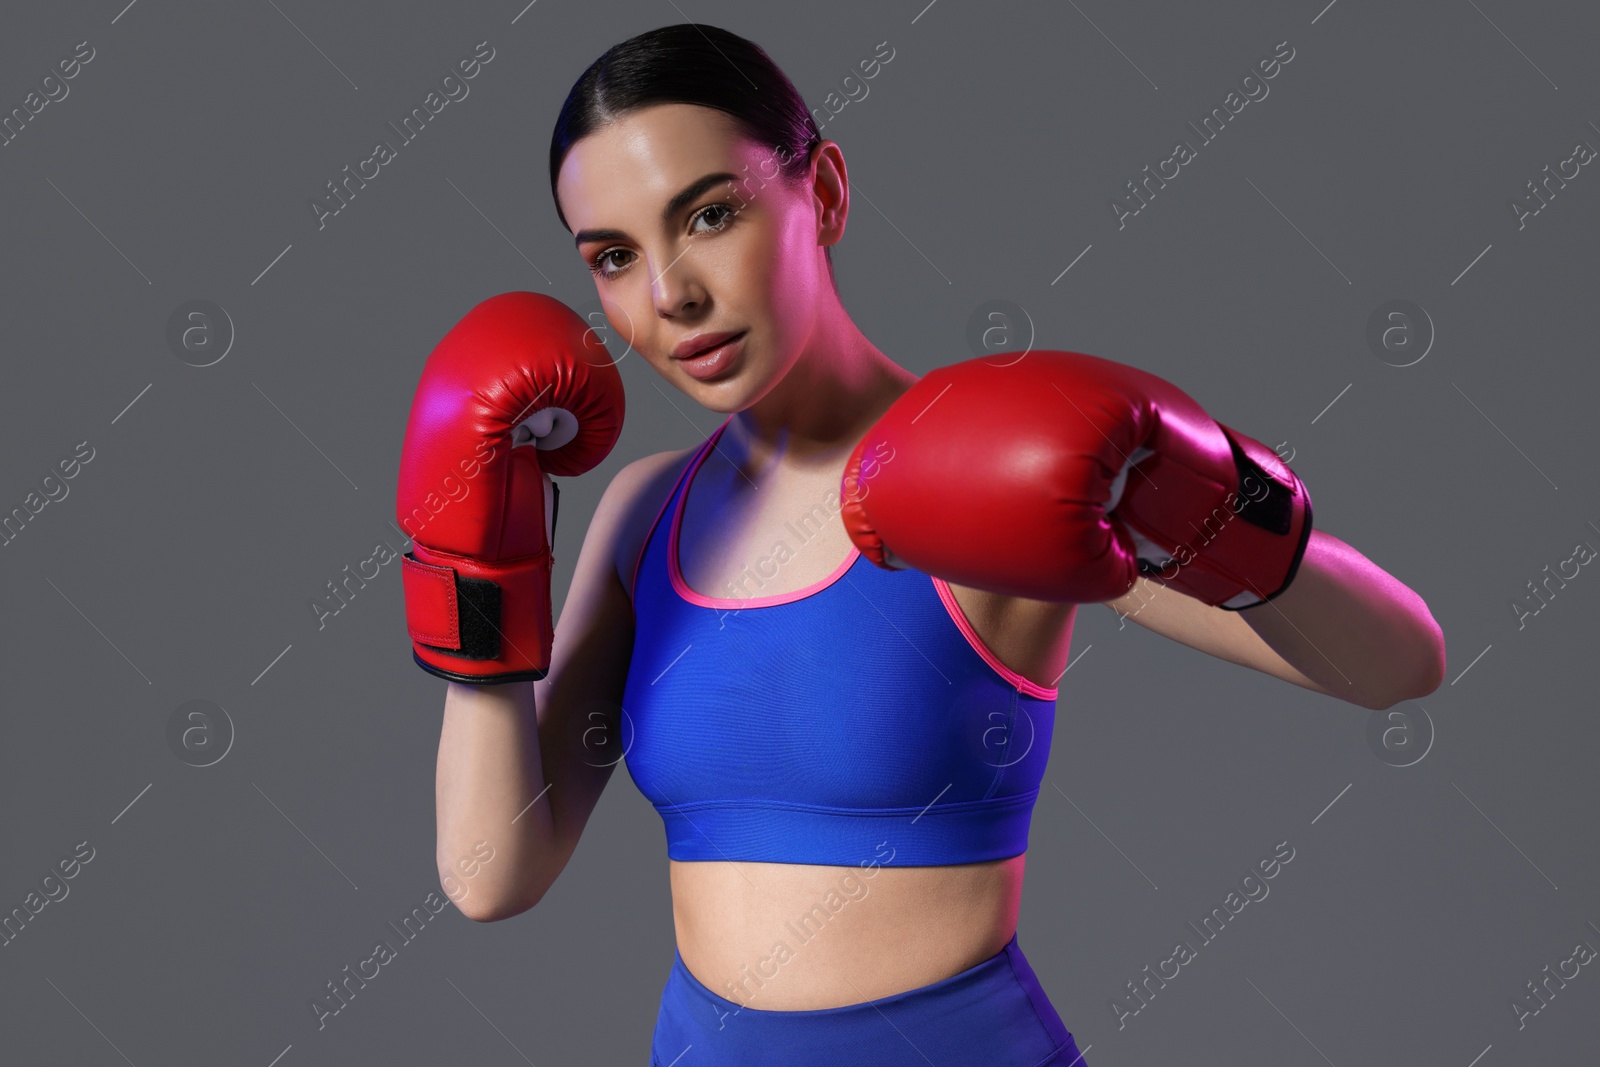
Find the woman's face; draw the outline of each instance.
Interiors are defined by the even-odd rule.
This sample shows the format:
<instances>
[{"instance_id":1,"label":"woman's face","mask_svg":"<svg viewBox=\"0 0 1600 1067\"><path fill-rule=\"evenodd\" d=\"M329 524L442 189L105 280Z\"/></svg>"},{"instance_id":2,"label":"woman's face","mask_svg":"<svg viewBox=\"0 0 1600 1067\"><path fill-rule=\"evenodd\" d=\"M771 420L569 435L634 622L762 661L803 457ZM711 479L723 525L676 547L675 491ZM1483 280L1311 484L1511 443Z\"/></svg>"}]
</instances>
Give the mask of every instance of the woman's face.
<instances>
[{"instance_id":1,"label":"woman's face","mask_svg":"<svg viewBox=\"0 0 1600 1067\"><path fill-rule=\"evenodd\" d=\"M634 111L574 143L558 173L557 196L576 238L577 251L593 273L601 303L612 326L668 381L707 408L725 412L744 410L779 382L798 358L811 335L822 294L832 291L823 248L841 236L843 214L830 191L837 182L789 184L779 176L785 150L747 140L726 113L696 105L665 104ZM700 347L736 334L710 358L686 363L673 356Z\"/></svg>"}]
</instances>

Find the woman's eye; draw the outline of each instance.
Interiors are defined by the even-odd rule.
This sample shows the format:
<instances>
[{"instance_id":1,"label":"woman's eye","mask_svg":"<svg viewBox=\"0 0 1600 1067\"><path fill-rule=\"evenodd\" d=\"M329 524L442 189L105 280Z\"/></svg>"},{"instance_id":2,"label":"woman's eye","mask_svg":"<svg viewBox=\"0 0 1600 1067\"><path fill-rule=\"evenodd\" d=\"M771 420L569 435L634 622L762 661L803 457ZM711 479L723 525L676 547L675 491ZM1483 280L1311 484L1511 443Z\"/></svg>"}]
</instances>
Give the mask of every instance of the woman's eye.
<instances>
[{"instance_id":1,"label":"woman's eye","mask_svg":"<svg viewBox=\"0 0 1600 1067\"><path fill-rule=\"evenodd\" d=\"M618 276L629 266L633 253L621 248L612 248L602 252L587 265L591 273L600 278L607 279ZM691 221L691 231L700 234L718 232L727 226L735 213L727 204L711 204L696 213ZM620 263L612 257L620 257L625 257ZM708 224L704 227L697 226L702 221Z\"/></svg>"},{"instance_id":2,"label":"woman's eye","mask_svg":"<svg viewBox=\"0 0 1600 1067\"><path fill-rule=\"evenodd\" d=\"M712 204L696 214L694 222L698 223L703 220L711 221L711 226L696 232L713 232L724 227L733 213L731 208L724 204Z\"/></svg>"},{"instance_id":3,"label":"woman's eye","mask_svg":"<svg viewBox=\"0 0 1600 1067\"><path fill-rule=\"evenodd\" d=\"M590 272L605 279L620 273L622 269L626 267L626 262L619 265L610 257L632 254L623 249L608 249L596 257L589 265ZM615 269L607 270L606 266L609 261Z\"/></svg>"}]
</instances>

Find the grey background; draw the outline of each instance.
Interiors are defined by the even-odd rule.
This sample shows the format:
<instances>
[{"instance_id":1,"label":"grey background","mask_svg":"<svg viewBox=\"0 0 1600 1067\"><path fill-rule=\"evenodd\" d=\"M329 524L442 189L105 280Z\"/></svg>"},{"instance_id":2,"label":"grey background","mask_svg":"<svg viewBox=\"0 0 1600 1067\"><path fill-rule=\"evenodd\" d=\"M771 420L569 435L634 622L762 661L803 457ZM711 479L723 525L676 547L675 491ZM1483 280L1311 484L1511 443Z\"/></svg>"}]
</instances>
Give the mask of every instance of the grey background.
<instances>
[{"instance_id":1,"label":"grey background","mask_svg":"<svg viewBox=\"0 0 1600 1067\"><path fill-rule=\"evenodd\" d=\"M10 513L81 440L95 456L0 554L5 601L0 912L9 913L84 840L95 856L0 953L0 1060L22 1064L643 1063L673 945L661 825L624 771L615 776L572 863L541 906L508 922L478 926L447 908L320 1031L308 1003L438 887L433 860L433 766L444 685L412 665L392 565L319 631L309 601L388 538L399 449L415 379L432 344L478 299L522 287L593 307L594 290L550 204L544 165L552 121L570 83L604 48L646 28L689 19L728 27L766 46L815 107L883 40L896 56L822 131L844 149L857 197L836 265L847 307L874 342L916 372L968 357L971 316L991 300L1022 308L1038 346L1088 351L1165 375L1245 433L1291 447L1324 529L1347 540L1426 598L1450 645L1445 685L1397 708L1389 748L1369 742L1370 712L1213 659L1084 608L1032 836L1019 940L1093 1066L1173 1063L1564 1065L1593 1059L1600 980L1588 966L1520 1030L1509 1002L1582 940L1600 948L1593 695L1600 579L1587 567L1519 630L1513 599L1600 532L1592 436L1599 177L1589 165L1520 230L1507 201L1583 141L1600 146L1594 8L1573 3L1227 4L705 3L210 4L9 4L0 38L0 113L8 113L82 39L97 55L0 155L5 337L0 512ZM629 416L620 445L597 472L566 483L558 541L558 608L590 513L612 473L634 457L693 444L720 422L626 358ZM1107 204L1286 39L1297 55L1226 131L1121 230ZM1121 1029L1108 1005L1283 840L1296 850L1270 889ZM306 204L485 39L496 58L321 231ZM196 298L222 306L237 332L226 358L203 369L181 361L165 340L169 315ZM1368 317L1393 298L1421 305L1437 335L1422 361L1398 368L1367 346ZM166 735L175 708L197 698L223 707L235 733L223 759L190 767Z\"/></svg>"}]
</instances>

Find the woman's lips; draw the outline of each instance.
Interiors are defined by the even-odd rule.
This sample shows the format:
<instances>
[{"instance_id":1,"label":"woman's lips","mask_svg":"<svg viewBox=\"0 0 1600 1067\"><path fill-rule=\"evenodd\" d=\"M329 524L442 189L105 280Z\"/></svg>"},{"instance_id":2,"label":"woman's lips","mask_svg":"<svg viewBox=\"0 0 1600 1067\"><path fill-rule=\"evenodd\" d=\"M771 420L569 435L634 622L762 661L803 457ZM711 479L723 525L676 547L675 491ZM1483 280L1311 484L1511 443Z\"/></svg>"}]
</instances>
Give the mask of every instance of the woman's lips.
<instances>
[{"instance_id":1,"label":"woman's lips","mask_svg":"<svg viewBox=\"0 0 1600 1067\"><path fill-rule=\"evenodd\" d=\"M683 339L677 344L669 355L677 359L689 358L706 351L731 339L745 331L712 331L694 334Z\"/></svg>"},{"instance_id":2,"label":"woman's lips","mask_svg":"<svg viewBox=\"0 0 1600 1067\"><path fill-rule=\"evenodd\" d=\"M731 369L743 352L746 331L740 331L724 341L691 356L681 357L674 355L674 359L690 376L703 381L722 375Z\"/></svg>"}]
</instances>

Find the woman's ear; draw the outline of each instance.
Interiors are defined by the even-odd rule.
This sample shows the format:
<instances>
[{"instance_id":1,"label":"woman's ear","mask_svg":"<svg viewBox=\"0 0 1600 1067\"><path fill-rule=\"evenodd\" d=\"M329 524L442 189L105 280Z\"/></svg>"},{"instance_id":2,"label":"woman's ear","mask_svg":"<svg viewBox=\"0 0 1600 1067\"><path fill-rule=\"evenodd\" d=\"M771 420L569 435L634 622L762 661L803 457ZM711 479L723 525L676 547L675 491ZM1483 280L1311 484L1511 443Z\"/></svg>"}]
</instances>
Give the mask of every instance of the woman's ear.
<instances>
[{"instance_id":1,"label":"woman's ear","mask_svg":"<svg viewBox=\"0 0 1600 1067\"><path fill-rule=\"evenodd\" d=\"M838 243L844 235L849 207L849 190L846 166L839 146L830 140L823 140L813 151L811 166L811 185L818 218L818 245L826 247Z\"/></svg>"}]
</instances>

